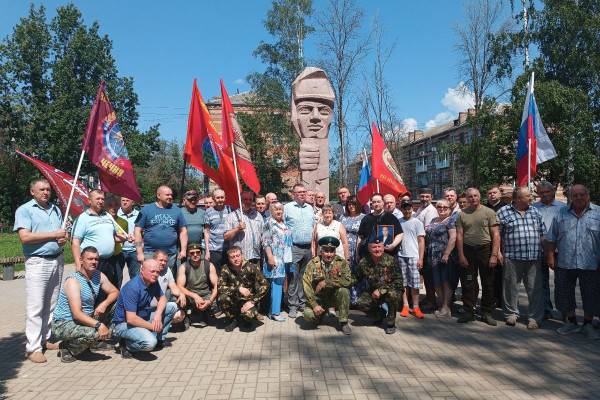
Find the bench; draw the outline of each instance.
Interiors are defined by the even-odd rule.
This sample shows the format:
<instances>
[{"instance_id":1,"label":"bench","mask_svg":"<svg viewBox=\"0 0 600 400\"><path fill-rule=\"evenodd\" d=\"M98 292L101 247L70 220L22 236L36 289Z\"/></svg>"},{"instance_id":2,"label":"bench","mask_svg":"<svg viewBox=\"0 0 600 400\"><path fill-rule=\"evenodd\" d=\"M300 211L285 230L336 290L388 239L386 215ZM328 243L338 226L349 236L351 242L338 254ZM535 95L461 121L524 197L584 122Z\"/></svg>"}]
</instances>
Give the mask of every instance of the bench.
<instances>
[{"instance_id":1,"label":"bench","mask_svg":"<svg viewBox=\"0 0 600 400\"><path fill-rule=\"evenodd\" d=\"M3 280L7 281L8 280L14 280L14 268L15 264L25 263L25 257L21 256L18 257L12 257L0 258L0 266L3 270Z\"/></svg>"}]
</instances>

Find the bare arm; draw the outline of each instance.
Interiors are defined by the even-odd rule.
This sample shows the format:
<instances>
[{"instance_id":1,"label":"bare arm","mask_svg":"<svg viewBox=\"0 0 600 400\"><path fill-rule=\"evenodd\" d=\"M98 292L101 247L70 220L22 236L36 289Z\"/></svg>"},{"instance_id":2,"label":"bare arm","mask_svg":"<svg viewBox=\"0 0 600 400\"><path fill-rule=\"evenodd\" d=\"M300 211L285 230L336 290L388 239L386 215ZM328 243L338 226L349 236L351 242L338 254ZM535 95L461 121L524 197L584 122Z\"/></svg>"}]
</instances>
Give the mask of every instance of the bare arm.
<instances>
[{"instance_id":1,"label":"bare arm","mask_svg":"<svg viewBox=\"0 0 600 400\"><path fill-rule=\"evenodd\" d=\"M61 239L62 238L66 238L67 236L66 230L60 229L55 231L47 232L32 232L29 230L24 228L18 229L18 234L21 242L24 244L32 244Z\"/></svg>"},{"instance_id":2,"label":"bare arm","mask_svg":"<svg viewBox=\"0 0 600 400\"><path fill-rule=\"evenodd\" d=\"M95 315L99 316L105 313L109 306L114 303L117 299L119 294L119 290L109 281L105 274L101 273L100 285L102 291L104 291L107 295L106 299L97 305L95 311Z\"/></svg>"},{"instance_id":3,"label":"bare arm","mask_svg":"<svg viewBox=\"0 0 600 400\"><path fill-rule=\"evenodd\" d=\"M136 226L134 230L134 240L137 256L137 258L139 262L143 262L144 258L144 249L142 232L142 228Z\"/></svg>"},{"instance_id":4,"label":"bare arm","mask_svg":"<svg viewBox=\"0 0 600 400\"><path fill-rule=\"evenodd\" d=\"M205 258L206 260L210 260L209 240L210 234L210 230L208 225L205 225L204 228L204 234L205 254Z\"/></svg>"},{"instance_id":5,"label":"bare arm","mask_svg":"<svg viewBox=\"0 0 600 400\"><path fill-rule=\"evenodd\" d=\"M349 258L349 246L347 237L347 233L344 225L340 223L340 239L343 249L344 257L347 261Z\"/></svg>"},{"instance_id":6,"label":"bare arm","mask_svg":"<svg viewBox=\"0 0 600 400\"><path fill-rule=\"evenodd\" d=\"M386 249L391 250L395 249L401 242L403 238L403 233L399 233L399 234L395 236L393 242L387 246L386 245Z\"/></svg>"},{"instance_id":7,"label":"bare arm","mask_svg":"<svg viewBox=\"0 0 600 400\"><path fill-rule=\"evenodd\" d=\"M492 251L490 259L490 266L494 267L495 266L497 265L498 261L498 256L500 249L500 235L498 226L496 225L491 227L492 245Z\"/></svg>"},{"instance_id":8,"label":"bare arm","mask_svg":"<svg viewBox=\"0 0 600 400\"><path fill-rule=\"evenodd\" d=\"M442 258L446 262L447 262L449 257L455 246L456 242L457 235L456 233L456 229L449 229L448 232L449 237L447 246L443 253Z\"/></svg>"},{"instance_id":9,"label":"bare arm","mask_svg":"<svg viewBox=\"0 0 600 400\"><path fill-rule=\"evenodd\" d=\"M126 320L127 324L137 327L148 329L148 330L153 331L153 324L150 322L145 320L137 315L136 312L132 311L126 311Z\"/></svg>"},{"instance_id":10,"label":"bare arm","mask_svg":"<svg viewBox=\"0 0 600 400\"><path fill-rule=\"evenodd\" d=\"M181 227L179 231L180 250L179 259L181 259L185 257L187 252L188 238L188 234L187 227Z\"/></svg>"},{"instance_id":11,"label":"bare arm","mask_svg":"<svg viewBox=\"0 0 600 400\"><path fill-rule=\"evenodd\" d=\"M238 224L238 226L233 228L229 230L224 233L224 240L227 241L234 239L236 235L240 232L243 232L243 230Z\"/></svg>"},{"instance_id":12,"label":"bare arm","mask_svg":"<svg viewBox=\"0 0 600 400\"><path fill-rule=\"evenodd\" d=\"M80 270L79 269L81 265L80 258L81 253L80 255L81 250L80 248L81 240L77 238L73 238L72 241L71 249L74 261L76 266L76 270Z\"/></svg>"},{"instance_id":13,"label":"bare arm","mask_svg":"<svg viewBox=\"0 0 600 400\"><path fill-rule=\"evenodd\" d=\"M468 267L468 262L465 257L464 252L464 248L463 244L464 238L464 233L462 228L457 226L456 231L456 246L460 265L464 267Z\"/></svg>"},{"instance_id":14,"label":"bare arm","mask_svg":"<svg viewBox=\"0 0 600 400\"><path fill-rule=\"evenodd\" d=\"M424 260L425 246L425 237L423 236L419 236L417 237L418 243L418 247L419 255L418 262L417 266L421 268L423 267Z\"/></svg>"},{"instance_id":15,"label":"bare arm","mask_svg":"<svg viewBox=\"0 0 600 400\"><path fill-rule=\"evenodd\" d=\"M209 277L212 287L211 295L209 301L210 299L211 304L215 302L218 294L218 277L215 266L211 263L210 266L210 275Z\"/></svg>"}]
</instances>

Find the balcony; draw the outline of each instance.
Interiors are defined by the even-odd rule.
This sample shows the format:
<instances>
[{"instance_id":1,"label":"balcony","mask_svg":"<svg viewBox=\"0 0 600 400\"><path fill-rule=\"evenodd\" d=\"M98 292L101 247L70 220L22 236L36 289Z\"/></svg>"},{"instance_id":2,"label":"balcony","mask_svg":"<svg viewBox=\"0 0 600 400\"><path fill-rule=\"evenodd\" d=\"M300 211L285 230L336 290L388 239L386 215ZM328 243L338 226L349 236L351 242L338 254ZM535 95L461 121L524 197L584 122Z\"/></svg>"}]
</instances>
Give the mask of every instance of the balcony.
<instances>
[{"instance_id":1,"label":"balcony","mask_svg":"<svg viewBox=\"0 0 600 400\"><path fill-rule=\"evenodd\" d=\"M427 172L427 164L425 160L426 159L422 159L416 162L416 173L420 173Z\"/></svg>"}]
</instances>

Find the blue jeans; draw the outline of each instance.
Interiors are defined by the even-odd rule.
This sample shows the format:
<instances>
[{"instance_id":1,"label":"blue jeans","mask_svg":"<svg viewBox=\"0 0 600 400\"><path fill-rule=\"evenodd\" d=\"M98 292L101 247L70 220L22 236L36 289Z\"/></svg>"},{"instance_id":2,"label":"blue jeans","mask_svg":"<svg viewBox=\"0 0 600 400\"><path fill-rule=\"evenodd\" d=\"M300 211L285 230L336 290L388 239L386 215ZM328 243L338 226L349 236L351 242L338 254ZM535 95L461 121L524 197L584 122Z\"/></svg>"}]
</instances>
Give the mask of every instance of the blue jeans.
<instances>
[{"instance_id":1,"label":"blue jeans","mask_svg":"<svg viewBox=\"0 0 600 400\"><path fill-rule=\"evenodd\" d=\"M138 275L140 270L140 264L137 259L137 255L136 251L126 251L128 252L123 251L122 253L126 264L128 269L129 277L131 279ZM122 269L121 271L121 281L122 279Z\"/></svg>"},{"instance_id":2,"label":"blue jeans","mask_svg":"<svg viewBox=\"0 0 600 400\"><path fill-rule=\"evenodd\" d=\"M164 340L170 328L173 317L178 310L176 303L168 302L163 313L163 330L159 333L151 331L145 328L131 326L124 322L120 323L114 327L114 335L121 339L125 339L126 348L131 352L151 352L156 346L158 341ZM149 320L153 319L155 312L152 312L150 316Z\"/></svg>"},{"instance_id":3,"label":"blue jeans","mask_svg":"<svg viewBox=\"0 0 600 400\"><path fill-rule=\"evenodd\" d=\"M279 278L274 278L270 279L271 285L271 298L270 315L279 315L281 311L281 305L283 289L283 285L285 281L284 276Z\"/></svg>"}]
</instances>

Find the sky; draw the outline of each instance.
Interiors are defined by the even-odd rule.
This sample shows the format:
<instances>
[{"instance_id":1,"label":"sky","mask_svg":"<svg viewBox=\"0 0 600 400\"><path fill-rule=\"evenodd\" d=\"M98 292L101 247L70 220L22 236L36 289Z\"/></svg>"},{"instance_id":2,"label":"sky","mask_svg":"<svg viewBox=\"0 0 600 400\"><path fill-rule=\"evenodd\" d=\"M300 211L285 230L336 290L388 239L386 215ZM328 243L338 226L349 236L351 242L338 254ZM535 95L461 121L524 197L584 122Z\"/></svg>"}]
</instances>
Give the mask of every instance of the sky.
<instances>
[{"instance_id":1,"label":"sky","mask_svg":"<svg viewBox=\"0 0 600 400\"><path fill-rule=\"evenodd\" d=\"M108 34L113 43L113 53L120 75L133 77L135 89L139 97L139 125L141 130L160 122L162 138L185 142L187 119L193 78L197 78L199 87L205 100L219 94L219 78L224 80L230 94L251 89L244 78L253 71L263 71L264 65L251 54L260 41L272 41L262 24L272 3L266 0L192 1L75 1L88 25L97 20L103 34ZM365 11L365 25L369 25L377 15L385 30L388 43L396 41L396 47L387 67L387 79L392 92L394 106L406 129L426 129L449 121L472 104L472 97L460 90L461 78L458 71L455 26L464 23L463 2L456 0L405 1L387 0L358 0L357 4ZM29 3L25 1L0 0L0 36L4 38L11 33L14 26L28 11ZM305 50L309 62L318 58L317 36L307 38ZM49 17L54 16L57 6L64 5L66 1L34 1L35 5L44 4ZM324 0L314 0L315 12L320 12L327 6ZM365 60L366 67L372 63L372 56Z\"/></svg>"}]
</instances>

